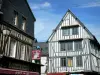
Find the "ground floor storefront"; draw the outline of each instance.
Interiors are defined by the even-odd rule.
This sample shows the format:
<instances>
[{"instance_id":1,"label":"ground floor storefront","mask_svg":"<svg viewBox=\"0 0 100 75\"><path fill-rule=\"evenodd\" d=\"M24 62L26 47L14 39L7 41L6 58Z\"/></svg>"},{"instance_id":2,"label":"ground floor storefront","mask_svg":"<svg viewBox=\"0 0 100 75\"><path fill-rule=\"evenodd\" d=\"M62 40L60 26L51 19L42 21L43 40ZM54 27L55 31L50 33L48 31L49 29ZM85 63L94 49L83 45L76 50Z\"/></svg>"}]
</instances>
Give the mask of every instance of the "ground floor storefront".
<instances>
[{"instance_id":1,"label":"ground floor storefront","mask_svg":"<svg viewBox=\"0 0 100 75\"><path fill-rule=\"evenodd\" d=\"M40 75L40 68L42 65L29 62L21 60L19 60L17 59L4 56L3 56L1 57L0 58L0 75Z\"/></svg>"},{"instance_id":2,"label":"ground floor storefront","mask_svg":"<svg viewBox=\"0 0 100 75\"><path fill-rule=\"evenodd\" d=\"M0 75L39 75L39 73L37 72L25 71L12 69L2 68L0 68Z\"/></svg>"}]
</instances>

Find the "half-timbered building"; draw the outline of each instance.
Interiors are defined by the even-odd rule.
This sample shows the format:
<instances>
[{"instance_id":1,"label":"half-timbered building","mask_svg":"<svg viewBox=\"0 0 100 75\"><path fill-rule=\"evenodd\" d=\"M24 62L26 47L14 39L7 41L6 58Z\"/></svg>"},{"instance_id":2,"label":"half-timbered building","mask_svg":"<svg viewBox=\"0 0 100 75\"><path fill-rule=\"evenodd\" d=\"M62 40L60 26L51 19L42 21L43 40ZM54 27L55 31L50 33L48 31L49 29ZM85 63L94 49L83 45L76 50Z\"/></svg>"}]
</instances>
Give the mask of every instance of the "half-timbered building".
<instances>
[{"instance_id":1,"label":"half-timbered building","mask_svg":"<svg viewBox=\"0 0 100 75\"><path fill-rule=\"evenodd\" d=\"M61 72L78 73L78 74L85 73L99 73L100 71L100 46L94 35L90 32L80 20L79 20L69 9L61 20L57 27L53 30L53 32L50 36L48 40L49 56L49 73Z\"/></svg>"}]
</instances>

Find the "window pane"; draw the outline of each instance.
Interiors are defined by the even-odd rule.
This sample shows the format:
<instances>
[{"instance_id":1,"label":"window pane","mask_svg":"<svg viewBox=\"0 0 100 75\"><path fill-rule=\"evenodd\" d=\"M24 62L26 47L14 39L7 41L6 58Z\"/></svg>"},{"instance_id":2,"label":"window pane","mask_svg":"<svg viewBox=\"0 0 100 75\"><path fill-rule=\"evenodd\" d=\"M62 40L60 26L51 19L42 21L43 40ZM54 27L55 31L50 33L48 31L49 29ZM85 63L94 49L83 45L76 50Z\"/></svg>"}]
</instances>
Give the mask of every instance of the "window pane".
<instances>
[{"instance_id":1,"label":"window pane","mask_svg":"<svg viewBox=\"0 0 100 75\"><path fill-rule=\"evenodd\" d=\"M92 56L93 62L94 60L94 65L97 66L98 66L97 59L96 57Z\"/></svg>"},{"instance_id":2,"label":"window pane","mask_svg":"<svg viewBox=\"0 0 100 75\"><path fill-rule=\"evenodd\" d=\"M14 25L18 25L18 14L15 10L14 13L14 20L13 18Z\"/></svg>"},{"instance_id":3,"label":"window pane","mask_svg":"<svg viewBox=\"0 0 100 75\"><path fill-rule=\"evenodd\" d=\"M72 35L77 35L78 33L78 27L74 27L73 29L72 27Z\"/></svg>"},{"instance_id":4,"label":"window pane","mask_svg":"<svg viewBox=\"0 0 100 75\"><path fill-rule=\"evenodd\" d=\"M76 51L79 50L83 49L82 48L82 41L76 41L74 42L75 46L74 46Z\"/></svg>"},{"instance_id":5,"label":"window pane","mask_svg":"<svg viewBox=\"0 0 100 75\"><path fill-rule=\"evenodd\" d=\"M65 51L65 43L61 43L60 48L61 46L61 51Z\"/></svg>"},{"instance_id":6,"label":"window pane","mask_svg":"<svg viewBox=\"0 0 100 75\"><path fill-rule=\"evenodd\" d=\"M68 35L70 35L70 29L63 29L62 33L63 31L62 35L63 33L63 36Z\"/></svg>"},{"instance_id":7,"label":"window pane","mask_svg":"<svg viewBox=\"0 0 100 75\"><path fill-rule=\"evenodd\" d=\"M72 51L73 49L73 42L67 42L66 45L68 51Z\"/></svg>"},{"instance_id":8,"label":"window pane","mask_svg":"<svg viewBox=\"0 0 100 75\"><path fill-rule=\"evenodd\" d=\"M61 58L61 66L64 67L66 66L66 58Z\"/></svg>"},{"instance_id":9,"label":"window pane","mask_svg":"<svg viewBox=\"0 0 100 75\"><path fill-rule=\"evenodd\" d=\"M26 20L23 16L22 20L23 18L22 25L22 30L25 30Z\"/></svg>"},{"instance_id":10,"label":"window pane","mask_svg":"<svg viewBox=\"0 0 100 75\"><path fill-rule=\"evenodd\" d=\"M67 65L68 67L72 67L73 65L73 57L67 57Z\"/></svg>"},{"instance_id":11,"label":"window pane","mask_svg":"<svg viewBox=\"0 0 100 75\"><path fill-rule=\"evenodd\" d=\"M76 60L77 67L82 67L83 65L82 60L82 56L78 56L77 55Z\"/></svg>"}]
</instances>

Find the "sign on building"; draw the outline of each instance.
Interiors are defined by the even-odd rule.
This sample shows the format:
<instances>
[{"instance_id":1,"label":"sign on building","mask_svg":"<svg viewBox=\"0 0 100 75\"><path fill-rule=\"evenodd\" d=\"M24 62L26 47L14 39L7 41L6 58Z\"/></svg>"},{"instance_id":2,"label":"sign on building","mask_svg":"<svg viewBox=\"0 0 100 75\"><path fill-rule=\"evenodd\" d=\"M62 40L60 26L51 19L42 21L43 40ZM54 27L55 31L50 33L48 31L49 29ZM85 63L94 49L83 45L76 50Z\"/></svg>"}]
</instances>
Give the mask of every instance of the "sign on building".
<instances>
[{"instance_id":1,"label":"sign on building","mask_svg":"<svg viewBox=\"0 0 100 75\"><path fill-rule=\"evenodd\" d=\"M32 60L40 60L41 56L41 50L33 50L32 53Z\"/></svg>"}]
</instances>

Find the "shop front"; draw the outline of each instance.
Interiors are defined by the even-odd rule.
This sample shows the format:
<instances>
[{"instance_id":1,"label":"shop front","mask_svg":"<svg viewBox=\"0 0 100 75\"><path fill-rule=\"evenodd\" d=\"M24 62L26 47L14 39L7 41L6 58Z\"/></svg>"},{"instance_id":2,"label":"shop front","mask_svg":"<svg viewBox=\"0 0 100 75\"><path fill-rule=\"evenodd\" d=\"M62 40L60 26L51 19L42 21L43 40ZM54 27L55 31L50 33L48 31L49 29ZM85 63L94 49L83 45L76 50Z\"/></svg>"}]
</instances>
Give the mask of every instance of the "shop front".
<instances>
[{"instance_id":1,"label":"shop front","mask_svg":"<svg viewBox=\"0 0 100 75\"><path fill-rule=\"evenodd\" d=\"M0 68L0 75L2 74L3 75L39 75L39 73L37 72L26 71L18 70L10 69L4 68Z\"/></svg>"},{"instance_id":2,"label":"shop front","mask_svg":"<svg viewBox=\"0 0 100 75\"><path fill-rule=\"evenodd\" d=\"M12 58L4 56L0 57L0 75L40 75L40 68L42 65L29 62L25 61Z\"/></svg>"}]
</instances>

